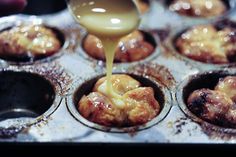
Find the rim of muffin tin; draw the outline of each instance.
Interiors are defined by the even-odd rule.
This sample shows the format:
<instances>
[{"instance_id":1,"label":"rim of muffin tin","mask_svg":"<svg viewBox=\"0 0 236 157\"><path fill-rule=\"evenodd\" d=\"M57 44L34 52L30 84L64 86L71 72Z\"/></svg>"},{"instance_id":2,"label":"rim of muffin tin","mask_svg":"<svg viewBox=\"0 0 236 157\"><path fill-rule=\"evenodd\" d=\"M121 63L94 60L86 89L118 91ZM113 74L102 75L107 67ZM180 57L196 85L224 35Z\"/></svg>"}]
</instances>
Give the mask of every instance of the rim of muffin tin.
<instances>
[{"instance_id":1,"label":"rim of muffin tin","mask_svg":"<svg viewBox=\"0 0 236 157\"><path fill-rule=\"evenodd\" d=\"M205 25L209 24L214 26L216 25L215 22L209 22L211 23L198 24L191 26L187 26L183 28L178 28L174 31L171 33L166 42L167 43L163 43L169 48L170 48L170 53L171 53L176 57L181 60L185 61L185 62L198 69L203 71L208 70L217 70L226 68L230 67L234 67L236 66L236 62L227 63L221 64L207 63L195 60L188 57L180 53L175 45L177 43L175 43L178 38L179 37L185 32L195 26L204 25ZM234 22L233 20L227 19L230 21Z\"/></svg>"},{"instance_id":2,"label":"rim of muffin tin","mask_svg":"<svg viewBox=\"0 0 236 157\"><path fill-rule=\"evenodd\" d=\"M47 121L50 116L55 112L60 105L62 101L62 97L59 94L61 90L59 83L57 83L53 82L52 78L46 76L30 70L13 67L14 68L10 67L9 68L3 69L0 70L0 73L8 72L25 74L31 76L36 77L41 80L50 85L53 91L54 97L53 101L49 106L49 108L40 115L39 115L36 117L31 117L27 116L25 117L9 118L5 118L1 120L0 121L0 131L2 131L14 128L17 129L21 129L17 131L20 131L23 128L29 127L36 124L41 122L42 121ZM10 125L11 126L6 126L6 121L8 125L9 123ZM16 107L16 110L14 108L13 111L17 111L18 111ZM18 110L21 111L21 110L22 109Z\"/></svg>"},{"instance_id":3,"label":"rim of muffin tin","mask_svg":"<svg viewBox=\"0 0 236 157\"><path fill-rule=\"evenodd\" d=\"M62 44L60 49L56 52L48 56L47 56L33 60L25 61L13 61L6 59L0 57L0 60L10 65L30 65L34 64L43 63L47 62L52 61L62 56L66 53L66 51L69 46L69 38L67 34L61 29L56 26L50 24L45 20L36 16L22 15L11 15L13 16L9 16L0 18L0 32L18 25L23 24L32 24L41 25L52 30L56 33L57 36L61 36L62 38L63 39L59 39L60 43Z\"/></svg>"},{"instance_id":4,"label":"rim of muffin tin","mask_svg":"<svg viewBox=\"0 0 236 157\"><path fill-rule=\"evenodd\" d=\"M153 52L150 55L143 59L137 61L129 62L114 62L113 64L113 68L120 67L133 66L135 65L144 63L149 62L157 58L161 53L159 41L157 36L152 30L141 28L136 29L138 30L145 34L149 36L153 42L152 45L154 44L155 47ZM76 53L82 57L85 60L89 62L96 63L94 64L98 65L102 67L105 67L106 61L101 60L97 59L96 59L88 54L87 53L84 49L83 46L84 41L86 37L88 34L88 32L84 31L82 31L81 34L81 38L78 43L76 50Z\"/></svg>"},{"instance_id":5,"label":"rim of muffin tin","mask_svg":"<svg viewBox=\"0 0 236 157\"><path fill-rule=\"evenodd\" d=\"M201 118L196 115L190 110L185 102L184 97L184 91L192 81L201 79L201 76L214 75L220 75L217 77L221 78L221 76L224 77L231 75L229 76L236 76L236 69L226 69L222 70L214 70L206 71L195 74L188 77L184 80L177 86L175 96L179 107L184 114L189 118L195 122L201 125L205 126L209 129L213 131L213 130L219 133L228 134L236 134L236 128L226 127L215 124L207 121ZM195 90L200 89L202 88L197 88L192 91L192 92ZM189 96L190 93L186 94Z\"/></svg>"},{"instance_id":6,"label":"rim of muffin tin","mask_svg":"<svg viewBox=\"0 0 236 157\"><path fill-rule=\"evenodd\" d=\"M162 0L162 2L161 2L164 7L167 11L171 13L175 16L182 18L185 23L186 21L186 24L191 23L200 22L198 23L209 21L213 21L219 19L224 18L228 16L232 13L236 6L236 1L234 0L222 0L227 7L227 11L221 15L209 17L205 17L189 16L180 14L177 12L173 11L169 9L169 6L172 0Z\"/></svg>"},{"instance_id":7,"label":"rim of muffin tin","mask_svg":"<svg viewBox=\"0 0 236 157\"><path fill-rule=\"evenodd\" d=\"M128 72L116 72L112 74L126 74L136 79L136 77L140 79L140 80L144 79L148 81L153 84L159 89L163 96L163 104L161 105L161 109L159 114L154 117L153 119L146 123L141 125L132 126L124 127L112 127L106 126L90 121L81 115L76 106L75 101L74 103L75 99L77 93L86 82L92 81L96 82L97 80L105 75L106 74L102 73L84 79L84 81L80 80L74 83L72 89L71 95L66 98L66 102L67 108L70 113L77 121L90 128L101 131L113 133L123 133L136 132L148 129L157 125L167 116L172 106L172 97L171 93L168 88L154 80L154 79L148 76L145 76L132 73ZM139 82L142 84L142 81ZM154 89L154 93L156 92ZM158 103L160 103L159 100Z\"/></svg>"}]
</instances>

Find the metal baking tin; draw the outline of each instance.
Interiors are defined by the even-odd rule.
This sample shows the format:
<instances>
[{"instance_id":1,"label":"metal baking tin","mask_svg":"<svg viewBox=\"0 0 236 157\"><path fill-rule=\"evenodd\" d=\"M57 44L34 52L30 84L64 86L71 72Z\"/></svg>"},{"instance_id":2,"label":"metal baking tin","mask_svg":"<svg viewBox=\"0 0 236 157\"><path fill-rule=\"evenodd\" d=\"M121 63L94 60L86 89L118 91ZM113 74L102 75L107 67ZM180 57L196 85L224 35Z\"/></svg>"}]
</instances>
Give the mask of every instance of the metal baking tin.
<instances>
[{"instance_id":1,"label":"metal baking tin","mask_svg":"<svg viewBox=\"0 0 236 157\"><path fill-rule=\"evenodd\" d=\"M15 142L13 141L26 142L62 142L85 143L89 142L104 143L204 143L236 143L236 138L235 131L224 129L223 133L208 123L199 123L200 119L188 112L185 105L182 100L183 87L191 80L192 76L210 73L214 70L224 71L226 67L208 67L203 64L198 64L176 55L172 48L173 44L169 39L173 37L180 31L196 24L209 23L226 17L233 20L236 16L236 12L234 7L235 1L231 0L232 5L230 11L222 17L216 17L212 19L199 19L180 16L168 10L163 1L151 0L150 10L143 15L140 27L141 30L147 30L153 33L157 46L153 56L149 59L133 63L116 64L113 68L113 73L125 73L138 76L144 79L152 80L162 92L165 97L161 114L145 125L137 128L129 129L112 128L106 129L102 126L89 122L81 116L76 109L73 99L76 92L82 84L91 79L104 74L106 70L104 64L88 57L84 57L81 43L86 31L77 24L73 19L68 10L64 10L53 14L37 16L19 14L0 18L1 27L11 26L12 22L22 21L39 22L51 27L56 28L65 34L66 40L66 44L62 49L60 55L43 61L33 62L29 64L16 64L4 60L0 60L0 65L1 71L21 71L36 74L44 78L50 82L54 88L56 93L54 102L51 108L42 115L36 118L30 118L30 122L17 119L11 119L0 121L0 141ZM234 74L235 66L230 66L231 69L228 74Z\"/></svg>"}]
</instances>

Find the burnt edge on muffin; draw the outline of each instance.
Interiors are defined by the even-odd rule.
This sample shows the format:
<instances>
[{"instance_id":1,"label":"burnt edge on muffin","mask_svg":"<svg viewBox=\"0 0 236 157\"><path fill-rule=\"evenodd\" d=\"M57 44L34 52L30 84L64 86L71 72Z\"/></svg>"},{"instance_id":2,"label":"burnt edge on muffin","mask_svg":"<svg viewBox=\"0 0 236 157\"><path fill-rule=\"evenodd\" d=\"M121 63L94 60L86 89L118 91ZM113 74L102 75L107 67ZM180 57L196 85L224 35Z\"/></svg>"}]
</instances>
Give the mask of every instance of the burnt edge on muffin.
<instances>
[{"instance_id":1,"label":"burnt edge on muffin","mask_svg":"<svg viewBox=\"0 0 236 157\"><path fill-rule=\"evenodd\" d=\"M233 125L227 121L222 117L219 116L218 119L214 120L210 120L202 118L201 115L203 112L202 104L199 107L199 103L203 103L207 100L206 99L207 93L203 94L191 104L188 104L187 100L192 93L197 90L204 89L214 90L215 87L219 81L219 80L224 78L228 76L236 76L236 74L228 74L227 72L223 71L213 71L215 72L203 73L205 74L196 75L190 78L187 83L183 88L182 98L184 103L190 112L200 119L204 120L202 121L198 121L197 119L197 122L203 123L203 121L205 121L216 126L222 127L226 129L228 128L235 129L236 127L235 125Z\"/></svg>"}]
</instances>

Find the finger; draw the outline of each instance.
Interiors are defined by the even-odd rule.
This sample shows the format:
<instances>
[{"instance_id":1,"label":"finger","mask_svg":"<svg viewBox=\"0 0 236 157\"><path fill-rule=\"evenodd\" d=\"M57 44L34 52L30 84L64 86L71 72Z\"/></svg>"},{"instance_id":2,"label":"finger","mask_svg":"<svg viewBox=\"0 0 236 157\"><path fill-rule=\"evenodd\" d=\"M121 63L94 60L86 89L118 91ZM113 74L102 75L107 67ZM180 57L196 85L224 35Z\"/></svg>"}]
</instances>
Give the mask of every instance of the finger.
<instances>
[{"instance_id":1,"label":"finger","mask_svg":"<svg viewBox=\"0 0 236 157\"><path fill-rule=\"evenodd\" d=\"M26 5L27 4L27 0L0 0L0 16L8 15L18 13L22 11Z\"/></svg>"}]
</instances>

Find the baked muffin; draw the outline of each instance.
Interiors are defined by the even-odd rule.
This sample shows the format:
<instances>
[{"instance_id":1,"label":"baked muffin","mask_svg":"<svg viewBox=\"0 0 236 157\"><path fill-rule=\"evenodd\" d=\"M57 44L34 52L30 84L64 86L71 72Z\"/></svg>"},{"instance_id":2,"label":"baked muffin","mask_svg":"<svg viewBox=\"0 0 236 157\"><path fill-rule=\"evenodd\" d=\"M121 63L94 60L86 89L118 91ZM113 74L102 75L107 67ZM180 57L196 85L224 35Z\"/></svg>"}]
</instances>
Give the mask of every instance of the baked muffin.
<instances>
[{"instance_id":1,"label":"baked muffin","mask_svg":"<svg viewBox=\"0 0 236 157\"><path fill-rule=\"evenodd\" d=\"M206 120L213 122L218 122L224 119L225 114L229 111L229 108L233 105L233 101L224 93L221 92L208 89L202 89L192 92L187 101L188 106L191 111L200 117Z\"/></svg>"},{"instance_id":2,"label":"baked muffin","mask_svg":"<svg viewBox=\"0 0 236 157\"><path fill-rule=\"evenodd\" d=\"M233 59L236 53L236 47L234 43L235 33L235 29L230 27L226 27L222 29L218 29L212 25L208 24L210 25L201 25L195 26L189 29L176 39L175 44L175 45L179 52L180 53L185 56L194 60L206 63L221 64L225 64L230 62L234 60L235 59Z\"/></svg>"},{"instance_id":3,"label":"baked muffin","mask_svg":"<svg viewBox=\"0 0 236 157\"><path fill-rule=\"evenodd\" d=\"M89 94L87 96L83 96L78 103L78 109L81 115L90 121L106 126L121 127L125 127L139 125L146 123L151 120L156 116L157 116L160 111L160 106L154 96L154 90L150 87L141 87L140 83L128 75L118 74L116 75L112 75L112 81L111 79L113 90L113 94L106 92L106 78L104 77L98 80L94 87L93 91Z\"/></svg>"},{"instance_id":4,"label":"baked muffin","mask_svg":"<svg viewBox=\"0 0 236 157\"><path fill-rule=\"evenodd\" d=\"M17 58L26 57L35 58L45 56L49 56L57 52L58 52L61 47L61 43L57 37L57 36L54 31L44 26L40 25L27 25L21 24L23 25L15 26L10 29L5 30L0 33L0 54L3 58L8 57L13 57Z\"/></svg>"},{"instance_id":5,"label":"baked muffin","mask_svg":"<svg viewBox=\"0 0 236 157\"><path fill-rule=\"evenodd\" d=\"M137 30L122 38L117 47L115 56L114 61L117 62L131 62L138 61L144 59L153 53L155 49L154 45L145 39L144 34L143 32ZM89 34L85 37L85 38L83 42L83 47L86 53L90 56L96 59L105 61L105 56L103 46L100 40L96 36Z\"/></svg>"},{"instance_id":6,"label":"baked muffin","mask_svg":"<svg viewBox=\"0 0 236 157\"><path fill-rule=\"evenodd\" d=\"M202 17L206 18L210 17L219 16L225 13L227 10L228 9L225 3L221 0L173 0L169 6L170 10L174 11L182 15L196 17Z\"/></svg>"},{"instance_id":7,"label":"baked muffin","mask_svg":"<svg viewBox=\"0 0 236 157\"><path fill-rule=\"evenodd\" d=\"M149 9L150 8L150 4L149 0L134 0L135 4L136 2L137 7L141 14L142 14L146 13Z\"/></svg>"},{"instance_id":8,"label":"baked muffin","mask_svg":"<svg viewBox=\"0 0 236 157\"><path fill-rule=\"evenodd\" d=\"M236 76L228 76L224 78L220 78L219 83L215 86L214 90L207 89L205 88L196 90L191 93L187 100L187 104L189 109L195 114L201 118L209 122L222 125L228 127L232 127L236 128L236 92L235 88L236 84Z\"/></svg>"}]
</instances>

